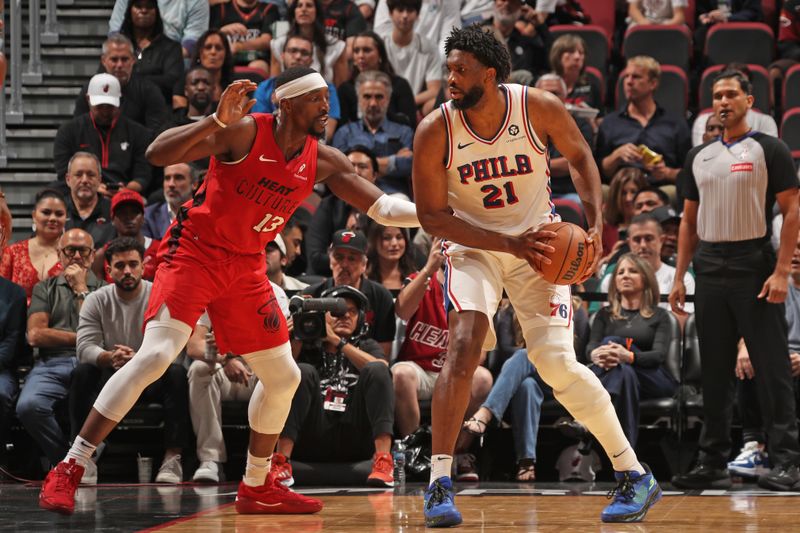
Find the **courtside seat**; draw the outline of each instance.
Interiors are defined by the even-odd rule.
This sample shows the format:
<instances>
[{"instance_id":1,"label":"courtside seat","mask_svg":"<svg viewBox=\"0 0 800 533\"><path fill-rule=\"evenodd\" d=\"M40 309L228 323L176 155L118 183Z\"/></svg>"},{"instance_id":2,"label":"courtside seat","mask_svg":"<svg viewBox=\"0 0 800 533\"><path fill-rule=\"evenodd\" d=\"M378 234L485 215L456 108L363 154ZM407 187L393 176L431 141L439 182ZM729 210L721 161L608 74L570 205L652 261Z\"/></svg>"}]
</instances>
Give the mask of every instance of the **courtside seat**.
<instances>
[{"instance_id":1,"label":"courtside seat","mask_svg":"<svg viewBox=\"0 0 800 533\"><path fill-rule=\"evenodd\" d=\"M554 40L564 34L574 34L580 36L586 44L586 53L585 64L596 68L601 72L605 72L611 48L609 34L607 30L600 26L594 25L574 26L576 25L552 25L549 30Z\"/></svg>"},{"instance_id":2,"label":"courtside seat","mask_svg":"<svg viewBox=\"0 0 800 533\"><path fill-rule=\"evenodd\" d=\"M713 65L734 62L741 62L749 64L756 64L766 67L770 64L774 56L775 40L774 33L771 27L763 23L755 22L728 22L713 25L708 32L704 52L709 64Z\"/></svg>"},{"instance_id":3,"label":"courtside seat","mask_svg":"<svg viewBox=\"0 0 800 533\"><path fill-rule=\"evenodd\" d=\"M789 147L795 157L794 152L800 151L800 107L796 107L788 110L784 113L780 129L780 137Z\"/></svg>"},{"instance_id":4,"label":"courtside seat","mask_svg":"<svg viewBox=\"0 0 800 533\"><path fill-rule=\"evenodd\" d=\"M784 79L783 88L783 96L782 101L783 109L789 110L795 107L800 107L800 64L794 65L788 70Z\"/></svg>"},{"instance_id":5,"label":"courtside seat","mask_svg":"<svg viewBox=\"0 0 800 533\"><path fill-rule=\"evenodd\" d=\"M662 425L666 420L670 427L675 428L679 427L679 396L677 392L673 397L646 399L640 400L640 427L654 427ZM678 320L672 313L668 312L670 323L670 342L664 364L669 373L680 383L681 376L682 348L683 341Z\"/></svg>"},{"instance_id":6,"label":"courtside seat","mask_svg":"<svg viewBox=\"0 0 800 533\"><path fill-rule=\"evenodd\" d=\"M689 71L692 47L689 29L684 25L637 25L630 28L626 31L622 47L623 55L627 58L642 55L653 57L662 65L671 65L679 67L685 72Z\"/></svg>"},{"instance_id":7,"label":"courtside seat","mask_svg":"<svg viewBox=\"0 0 800 533\"><path fill-rule=\"evenodd\" d=\"M753 107L757 110L763 113L770 113L771 90L771 86L767 69L760 65L756 64L747 64L751 74L751 82L754 99ZM712 90L714 80L718 74L722 72L724 65L715 65L705 69L701 77L698 99L700 109L712 108Z\"/></svg>"},{"instance_id":8,"label":"courtside seat","mask_svg":"<svg viewBox=\"0 0 800 533\"><path fill-rule=\"evenodd\" d=\"M703 413L703 403L701 391L701 364L699 342L695 316L691 314L685 324L683 350L683 363L681 367L681 385L679 391L681 402L681 408L683 412L684 424L692 419L702 419Z\"/></svg>"}]
</instances>

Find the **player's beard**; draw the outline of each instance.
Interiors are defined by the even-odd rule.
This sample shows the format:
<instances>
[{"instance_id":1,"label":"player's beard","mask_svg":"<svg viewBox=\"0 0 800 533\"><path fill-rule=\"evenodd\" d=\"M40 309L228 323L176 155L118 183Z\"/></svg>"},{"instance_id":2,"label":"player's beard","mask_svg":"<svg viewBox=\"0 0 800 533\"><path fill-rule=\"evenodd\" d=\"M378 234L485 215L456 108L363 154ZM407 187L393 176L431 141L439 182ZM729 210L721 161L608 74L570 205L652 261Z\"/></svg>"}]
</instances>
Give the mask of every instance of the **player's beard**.
<instances>
[{"instance_id":1,"label":"player's beard","mask_svg":"<svg viewBox=\"0 0 800 533\"><path fill-rule=\"evenodd\" d=\"M458 101L454 99L452 100L454 108L461 110L466 110L475 106L480 101L483 96L485 91L481 85L477 85L470 88L465 94L464 92L462 98Z\"/></svg>"}]
</instances>

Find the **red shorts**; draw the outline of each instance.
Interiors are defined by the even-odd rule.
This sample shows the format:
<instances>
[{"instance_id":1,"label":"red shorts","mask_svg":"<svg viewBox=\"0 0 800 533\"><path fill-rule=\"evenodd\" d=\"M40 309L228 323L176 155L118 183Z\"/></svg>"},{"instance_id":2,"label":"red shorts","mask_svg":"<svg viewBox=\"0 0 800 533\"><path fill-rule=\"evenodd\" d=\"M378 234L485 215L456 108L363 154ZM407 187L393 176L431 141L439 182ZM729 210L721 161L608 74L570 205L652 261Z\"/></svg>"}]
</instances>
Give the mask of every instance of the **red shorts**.
<instances>
[{"instance_id":1,"label":"red shorts","mask_svg":"<svg viewBox=\"0 0 800 533\"><path fill-rule=\"evenodd\" d=\"M207 310L214 329L216 341L221 353L246 354L275 347L287 342L289 338L285 319L267 278L265 256L261 254L245 255L233 253L221 248L204 245L184 227L176 250L168 250L169 238L163 240L159 255L164 257L156 273L145 318L145 324L156 316L162 305L166 305L171 317L193 327L203 312Z\"/></svg>"}]
</instances>

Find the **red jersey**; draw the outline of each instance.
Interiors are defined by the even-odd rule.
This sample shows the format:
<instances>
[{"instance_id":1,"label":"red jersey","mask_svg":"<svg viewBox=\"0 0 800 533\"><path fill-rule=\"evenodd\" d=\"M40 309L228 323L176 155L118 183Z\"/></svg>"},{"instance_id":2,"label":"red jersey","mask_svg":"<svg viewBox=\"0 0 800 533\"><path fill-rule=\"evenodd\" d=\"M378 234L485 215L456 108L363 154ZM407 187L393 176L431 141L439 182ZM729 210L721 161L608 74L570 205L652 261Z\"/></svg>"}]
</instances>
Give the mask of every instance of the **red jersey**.
<instances>
[{"instance_id":1,"label":"red jersey","mask_svg":"<svg viewBox=\"0 0 800 533\"><path fill-rule=\"evenodd\" d=\"M787 0L784 4L780 14L779 27L778 42L796 42L800 41L800 1L796 0Z\"/></svg>"},{"instance_id":2,"label":"red jersey","mask_svg":"<svg viewBox=\"0 0 800 533\"><path fill-rule=\"evenodd\" d=\"M444 306L445 299L442 286L433 275L418 308L408 322L406 329L405 339L398 353L398 361L411 361L428 371L439 372L443 366L448 346L449 334L447 317ZM414 279L419 273L415 273L408 277Z\"/></svg>"},{"instance_id":3,"label":"red jersey","mask_svg":"<svg viewBox=\"0 0 800 533\"><path fill-rule=\"evenodd\" d=\"M295 210L311 192L315 183L317 166L317 139L308 134L301 154L287 163L273 136L272 128L274 117L269 114L255 113L251 115L256 121L257 133L249 153L240 161L229 163L219 161L213 156L205 180L192 201L187 202L188 210L180 224L197 237L200 242L241 254L263 253L264 248L283 227Z\"/></svg>"}]
</instances>

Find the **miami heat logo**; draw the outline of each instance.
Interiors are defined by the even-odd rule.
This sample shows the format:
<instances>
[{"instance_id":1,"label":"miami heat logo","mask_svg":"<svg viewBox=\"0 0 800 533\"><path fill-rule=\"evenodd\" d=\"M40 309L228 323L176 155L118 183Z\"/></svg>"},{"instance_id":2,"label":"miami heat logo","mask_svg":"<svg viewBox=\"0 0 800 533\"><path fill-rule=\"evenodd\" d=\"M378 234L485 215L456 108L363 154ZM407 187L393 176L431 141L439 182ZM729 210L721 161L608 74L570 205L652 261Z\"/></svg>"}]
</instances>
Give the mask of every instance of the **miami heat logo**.
<instances>
[{"instance_id":1,"label":"miami heat logo","mask_svg":"<svg viewBox=\"0 0 800 533\"><path fill-rule=\"evenodd\" d=\"M105 84L104 86L103 84L102 90L104 93L108 93L110 89L110 85L109 84Z\"/></svg>"},{"instance_id":2,"label":"miami heat logo","mask_svg":"<svg viewBox=\"0 0 800 533\"><path fill-rule=\"evenodd\" d=\"M341 234L341 240L343 244L344 244L348 243L351 239L355 237L356 235L355 233L350 231L346 231Z\"/></svg>"},{"instance_id":3,"label":"miami heat logo","mask_svg":"<svg viewBox=\"0 0 800 533\"><path fill-rule=\"evenodd\" d=\"M276 332L280 329L282 313L274 295L273 294L268 302L261 306L257 311L259 315L263 317L263 321L264 329L270 332Z\"/></svg>"}]
</instances>

